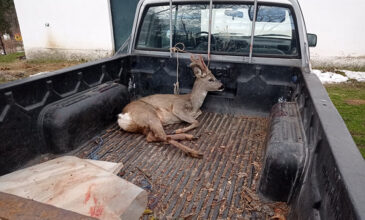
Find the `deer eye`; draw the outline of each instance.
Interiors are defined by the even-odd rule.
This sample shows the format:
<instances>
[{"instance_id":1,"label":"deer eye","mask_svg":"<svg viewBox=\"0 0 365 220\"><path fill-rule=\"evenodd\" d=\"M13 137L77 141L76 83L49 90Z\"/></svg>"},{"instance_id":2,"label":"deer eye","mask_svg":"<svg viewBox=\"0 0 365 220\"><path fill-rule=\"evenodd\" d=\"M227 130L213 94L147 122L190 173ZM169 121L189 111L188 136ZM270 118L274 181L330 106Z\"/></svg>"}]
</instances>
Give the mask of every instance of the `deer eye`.
<instances>
[{"instance_id":1,"label":"deer eye","mask_svg":"<svg viewBox=\"0 0 365 220\"><path fill-rule=\"evenodd\" d=\"M210 82L214 82L214 79L213 78L209 78L208 82L209 81Z\"/></svg>"}]
</instances>

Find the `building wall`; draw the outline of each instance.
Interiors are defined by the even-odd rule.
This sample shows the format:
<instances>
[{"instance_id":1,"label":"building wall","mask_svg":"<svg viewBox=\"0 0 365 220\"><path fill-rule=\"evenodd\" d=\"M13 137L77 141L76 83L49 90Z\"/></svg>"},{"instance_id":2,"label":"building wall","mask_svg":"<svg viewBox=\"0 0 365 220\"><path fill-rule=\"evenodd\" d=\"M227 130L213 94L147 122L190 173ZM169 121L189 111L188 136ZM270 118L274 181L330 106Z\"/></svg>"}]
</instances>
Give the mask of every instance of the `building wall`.
<instances>
[{"instance_id":1,"label":"building wall","mask_svg":"<svg viewBox=\"0 0 365 220\"><path fill-rule=\"evenodd\" d=\"M40 58L93 59L110 56L114 53L114 42L109 0L64 0L60 1L40 0L14 0L22 35L26 55L28 59Z\"/></svg>"},{"instance_id":2,"label":"building wall","mask_svg":"<svg viewBox=\"0 0 365 220\"><path fill-rule=\"evenodd\" d=\"M94 59L112 55L123 43L130 33L134 17L135 9L138 0L64 0L60 1L40 0L14 0L17 12L26 54L28 58L46 57L75 59L79 58ZM313 59L332 59L336 57L360 56L365 57L365 13L363 13L365 6L365 0L350 0L346 1L338 0L299 0L305 17L308 32L317 34L318 38L317 48L311 48L311 54Z\"/></svg>"},{"instance_id":3,"label":"building wall","mask_svg":"<svg viewBox=\"0 0 365 220\"><path fill-rule=\"evenodd\" d=\"M351 56L365 56L365 6L365 0L349 0L345 1L341 0L299 0L305 19L308 32L317 34L318 38L318 42L317 47L311 49L311 54L313 58L320 57L324 58Z\"/></svg>"}]
</instances>

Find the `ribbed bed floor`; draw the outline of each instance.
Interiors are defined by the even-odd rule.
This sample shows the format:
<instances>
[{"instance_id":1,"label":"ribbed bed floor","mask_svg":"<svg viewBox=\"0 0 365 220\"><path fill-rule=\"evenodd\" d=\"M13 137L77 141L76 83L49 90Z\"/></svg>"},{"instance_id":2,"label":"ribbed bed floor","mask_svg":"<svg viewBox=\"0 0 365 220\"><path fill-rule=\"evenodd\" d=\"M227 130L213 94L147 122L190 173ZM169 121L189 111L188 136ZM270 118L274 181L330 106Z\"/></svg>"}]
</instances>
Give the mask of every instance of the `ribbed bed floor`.
<instances>
[{"instance_id":1,"label":"ribbed bed floor","mask_svg":"<svg viewBox=\"0 0 365 220\"><path fill-rule=\"evenodd\" d=\"M189 133L194 134L198 140L181 142L190 147L199 150L204 153L204 159L196 159L186 156L178 149L170 145L161 143L147 143L143 135L127 133L119 130L116 124L99 137L88 143L76 151L75 155L80 157L116 162L123 161L124 167L118 175L149 191L149 200L147 209L153 210L153 214L142 216L143 220L153 216L160 219L179 218L201 218L206 219L229 218L233 219L237 218L266 219L274 214L274 209L280 207L285 211L285 204L264 202L256 194L265 147L265 141L268 123L268 118L249 117L212 113L204 113L198 118L201 126ZM187 125L180 124L167 127L167 133Z\"/></svg>"}]
</instances>

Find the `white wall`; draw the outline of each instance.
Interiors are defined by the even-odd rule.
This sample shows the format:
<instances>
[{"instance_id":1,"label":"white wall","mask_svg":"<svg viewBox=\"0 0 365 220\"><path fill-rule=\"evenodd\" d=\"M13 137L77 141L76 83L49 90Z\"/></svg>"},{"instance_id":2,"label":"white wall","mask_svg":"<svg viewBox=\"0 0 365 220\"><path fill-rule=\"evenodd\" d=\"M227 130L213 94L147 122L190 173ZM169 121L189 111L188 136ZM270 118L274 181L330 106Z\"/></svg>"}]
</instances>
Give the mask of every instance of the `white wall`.
<instances>
[{"instance_id":1,"label":"white wall","mask_svg":"<svg viewBox=\"0 0 365 220\"><path fill-rule=\"evenodd\" d=\"M365 56L365 0L299 0L305 19L308 33L315 33L318 37L318 42L317 47L311 49L311 53L312 57L352 56Z\"/></svg>"},{"instance_id":2,"label":"white wall","mask_svg":"<svg viewBox=\"0 0 365 220\"><path fill-rule=\"evenodd\" d=\"M41 57L63 58L70 59L80 58L93 59L112 55L114 51L114 45L109 0L35 0L15 0L15 5L21 30L26 56L31 59ZM45 24L49 24L48 28Z\"/></svg>"},{"instance_id":3,"label":"white wall","mask_svg":"<svg viewBox=\"0 0 365 220\"><path fill-rule=\"evenodd\" d=\"M15 0L15 4L24 44L26 54L28 58L35 58L39 56L69 58L82 58L93 59L101 57L110 56L114 51L114 44L110 11L109 0ZM317 47L311 49L311 53L312 57L356 56L365 56L365 0L299 0L305 17L308 32L318 34L318 42ZM49 27L44 26L49 22Z\"/></svg>"}]
</instances>

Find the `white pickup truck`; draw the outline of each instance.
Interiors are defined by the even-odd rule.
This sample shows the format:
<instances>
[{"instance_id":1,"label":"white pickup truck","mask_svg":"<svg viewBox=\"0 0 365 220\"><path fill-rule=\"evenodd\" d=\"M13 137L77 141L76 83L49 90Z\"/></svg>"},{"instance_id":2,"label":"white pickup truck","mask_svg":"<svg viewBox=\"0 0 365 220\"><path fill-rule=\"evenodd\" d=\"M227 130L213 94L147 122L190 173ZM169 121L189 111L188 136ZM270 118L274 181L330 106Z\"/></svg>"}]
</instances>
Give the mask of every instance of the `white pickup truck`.
<instances>
[{"instance_id":1,"label":"white pickup truck","mask_svg":"<svg viewBox=\"0 0 365 220\"><path fill-rule=\"evenodd\" d=\"M149 194L148 209L153 210L141 218L146 219L151 217L165 219L267 219L271 218L306 219L365 219L365 163L344 123L319 80L311 71L309 47L316 45L317 40L315 35L307 33L302 13L297 0L216 0L212 1L200 0L141 0L137 7L133 28L130 37L114 57L84 64L0 85L0 174L5 174L20 168L28 161L47 153L56 156L65 153L83 158L122 162L124 166L120 176L147 190ZM200 126L191 132L198 140L182 142L187 146L203 153L203 159L191 158L172 146L159 143L147 143L142 135L129 133L117 129L117 115L126 104L135 99L153 94L174 92L174 84L178 81L180 94L190 93L195 78L189 65L191 53L203 56L213 74L224 84L224 92L209 92L202 107L203 114L199 116ZM178 124L164 128L170 132L185 125Z\"/></svg>"}]
</instances>

